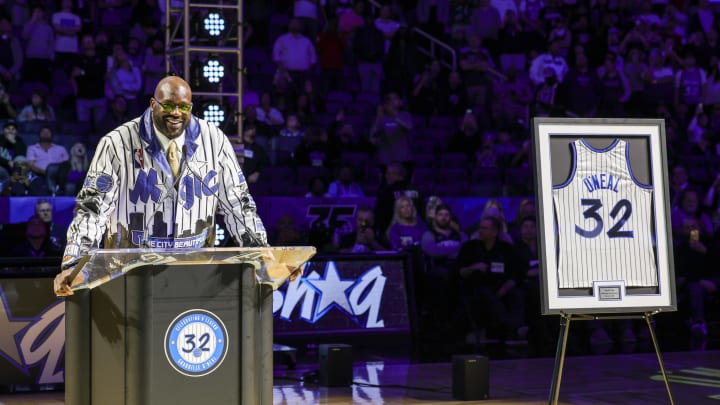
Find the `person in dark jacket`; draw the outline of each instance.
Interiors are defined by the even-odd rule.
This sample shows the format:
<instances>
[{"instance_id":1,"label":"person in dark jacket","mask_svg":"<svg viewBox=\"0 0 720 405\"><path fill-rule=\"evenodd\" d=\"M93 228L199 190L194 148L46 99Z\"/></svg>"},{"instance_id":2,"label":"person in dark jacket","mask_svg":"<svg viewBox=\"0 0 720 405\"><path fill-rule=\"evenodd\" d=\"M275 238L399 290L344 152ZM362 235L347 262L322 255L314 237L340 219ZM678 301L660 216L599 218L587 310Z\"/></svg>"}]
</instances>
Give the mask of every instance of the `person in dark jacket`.
<instances>
[{"instance_id":1,"label":"person in dark jacket","mask_svg":"<svg viewBox=\"0 0 720 405\"><path fill-rule=\"evenodd\" d=\"M257 128L253 125L243 128L243 136L241 142L232 142L237 157L248 183L256 183L261 175L262 169L270 164L268 155L264 147L256 142ZM230 141L236 141L234 138Z\"/></svg>"},{"instance_id":2,"label":"person in dark jacket","mask_svg":"<svg viewBox=\"0 0 720 405\"><path fill-rule=\"evenodd\" d=\"M376 28L372 20L372 17L368 16L364 25L357 28L354 34L353 44L353 53L357 56L358 71L361 87L361 91L379 94L381 81L383 75L383 68L382 64L385 56L385 39L382 32Z\"/></svg>"},{"instance_id":3,"label":"person in dark jacket","mask_svg":"<svg viewBox=\"0 0 720 405\"><path fill-rule=\"evenodd\" d=\"M499 238L502 226L499 220L493 216L485 216L480 220L477 239L472 239L463 243L458 254L457 267L463 291L463 296L470 314L474 320L491 330L495 327L499 337L508 339L519 337L521 328L525 323L525 292L522 288L526 267L519 262L515 247Z\"/></svg>"},{"instance_id":4,"label":"person in dark jacket","mask_svg":"<svg viewBox=\"0 0 720 405\"><path fill-rule=\"evenodd\" d=\"M408 179L406 166L398 162L393 162L388 165L384 173L385 183L379 190L376 199L374 210L376 227L384 234L392 221L395 201L399 196L405 196L410 198L415 206L417 212L425 213L423 194L418 187L412 184Z\"/></svg>"},{"instance_id":5,"label":"person in dark jacket","mask_svg":"<svg viewBox=\"0 0 720 405\"><path fill-rule=\"evenodd\" d=\"M14 257L58 257L62 256L62 249L51 242L46 225L39 216L34 215L27 221L25 232L25 238L12 248L10 255Z\"/></svg>"}]
</instances>

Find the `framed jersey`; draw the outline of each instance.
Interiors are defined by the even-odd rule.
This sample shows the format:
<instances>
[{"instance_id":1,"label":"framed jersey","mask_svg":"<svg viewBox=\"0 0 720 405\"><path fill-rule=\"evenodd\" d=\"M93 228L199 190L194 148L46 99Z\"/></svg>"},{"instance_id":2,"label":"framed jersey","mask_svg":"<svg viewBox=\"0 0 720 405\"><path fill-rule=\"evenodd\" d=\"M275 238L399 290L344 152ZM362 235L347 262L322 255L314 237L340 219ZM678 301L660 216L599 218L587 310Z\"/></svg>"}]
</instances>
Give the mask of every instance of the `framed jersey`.
<instances>
[{"instance_id":1,"label":"framed jersey","mask_svg":"<svg viewBox=\"0 0 720 405\"><path fill-rule=\"evenodd\" d=\"M676 310L676 301L673 266L664 120L654 119L595 119L535 118L533 128L539 248L543 292L541 296L542 312L546 314L569 313L600 313L670 311Z\"/></svg>"}]
</instances>

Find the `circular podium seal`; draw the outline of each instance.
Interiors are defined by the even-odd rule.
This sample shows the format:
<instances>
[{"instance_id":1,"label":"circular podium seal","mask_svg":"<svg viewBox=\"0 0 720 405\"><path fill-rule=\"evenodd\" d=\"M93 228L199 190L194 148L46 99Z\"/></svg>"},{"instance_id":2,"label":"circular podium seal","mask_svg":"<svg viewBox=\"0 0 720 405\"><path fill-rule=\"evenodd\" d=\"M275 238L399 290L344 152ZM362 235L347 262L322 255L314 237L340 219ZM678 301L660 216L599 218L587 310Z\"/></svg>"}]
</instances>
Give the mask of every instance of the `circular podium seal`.
<instances>
[{"instance_id":1,"label":"circular podium seal","mask_svg":"<svg viewBox=\"0 0 720 405\"><path fill-rule=\"evenodd\" d=\"M164 345L166 357L171 366L178 372L189 377L199 377L207 375L216 370L222 363L227 353L227 330L221 319L211 312L203 309L191 309L180 314L171 322L165 334Z\"/></svg>"}]
</instances>

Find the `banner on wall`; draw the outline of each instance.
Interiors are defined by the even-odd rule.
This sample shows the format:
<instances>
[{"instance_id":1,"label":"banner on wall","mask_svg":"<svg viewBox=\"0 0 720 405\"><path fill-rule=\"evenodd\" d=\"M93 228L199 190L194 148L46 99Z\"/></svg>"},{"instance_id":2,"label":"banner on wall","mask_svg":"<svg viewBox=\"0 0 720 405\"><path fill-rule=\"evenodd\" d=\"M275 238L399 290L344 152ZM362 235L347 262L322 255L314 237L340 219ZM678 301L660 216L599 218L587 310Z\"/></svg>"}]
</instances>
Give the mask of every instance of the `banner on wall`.
<instances>
[{"instance_id":1,"label":"banner on wall","mask_svg":"<svg viewBox=\"0 0 720 405\"><path fill-rule=\"evenodd\" d=\"M303 277L296 282L284 285L273 294L274 329L275 335L344 332L376 333L381 332L410 332L410 314L406 281L406 261L404 255L392 254L392 255L316 257L307 263Z\"/></svg>"},{"instance_id":2,"label":"banner on wall","mask_svg":"<svg viewBox=\"0 0 720 405\"><path fill-rule=\"evenodd\" d=\"M256 197L256 202L259 214L267 229L273 229L281 217L287 215L291 216L300 229L309 229L314 221L326 221L333 218L345 221L351 218L355 208L363 205L373 207L375 202L375 198L315 198L293 197ZM0 197L0 223L19 223L26 222L29 217L33 215L35 204L42 198L36 197ZM488 198L484 197L449 197L441 199L449 205L464 227L468 227L478 221ZM46 198L53 207L53 214L54 222L61 226L68 226L71 221L75 204L75 199L71 197ZM514 217L517 208L524 199L515 197L496 198L503 206L507 220L511 221Z\"/></svg>"},{"instance_id":3,"label":"banner on wall","mask_svg":"<svg viewBox=\"0 0 720 405\"><path fill-rule=\"evenodd\" d=\"M53 278L33 278L27 279L14 278L0 280L0 362L0 385L56 384L64 382L64 369L63 365L65 336L65 324L64 320L65 306L64 300L57 299L52 291Z\"/></svg>"}]
</instances>

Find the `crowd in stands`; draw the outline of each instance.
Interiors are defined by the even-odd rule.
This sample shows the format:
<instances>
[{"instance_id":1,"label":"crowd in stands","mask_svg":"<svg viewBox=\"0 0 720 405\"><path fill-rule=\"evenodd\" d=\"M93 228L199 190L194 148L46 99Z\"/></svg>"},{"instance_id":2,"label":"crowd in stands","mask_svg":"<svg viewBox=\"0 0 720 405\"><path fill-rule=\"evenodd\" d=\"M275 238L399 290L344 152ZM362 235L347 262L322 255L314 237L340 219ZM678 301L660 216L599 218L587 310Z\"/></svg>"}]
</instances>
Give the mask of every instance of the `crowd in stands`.
<instances>
[{"instance_id":1,"label":"crowd in stands","mask_svg":"<svg viewBox=\"0 0 720 405\"><path fill-rule=\"evenodd\" d=\"M375 207L358 207L352 229L305 229L290 217L271 225L278 245L315 243L322 251L361 252L394 249L418 249L424 257L420 291L423 315L436 321L464 313L479 330L490 330L505 339L524 337L528 326L536 333L538 348L554 339L538 313L539 290L534 205L529 199L513 219L507 221L502 205L488 207L475 223L459 223L442 198L453 196L532 196L531 118L541 116L584 117L645 117L665 119L678 295L695 348L702 348L710 312L717 312L719 274L713 269L720 241L720 14L709 0L594 0L572 1L548 0L397 0L379 3L360 0L245 0L245 18L243 99L233 108L242 110L243 134L234 133L231 117L225 124L254 196L305 196L312 198L376 197ZM3 196L72 195L78 189L96 138L142 112L158 79L164 75L164 0L118 0L98 2L5 2L0 17L0 114L3 134L0 144L0 180ZM26 251L38 252L46 246L36 225L28 224ZM435 47L434 56L422 51L428 34L452 48ZM617 339L635 340L632 323L621 324ZM611 339L602 325L591 327L595 342Z\"/></svg>"}]
</instances>

